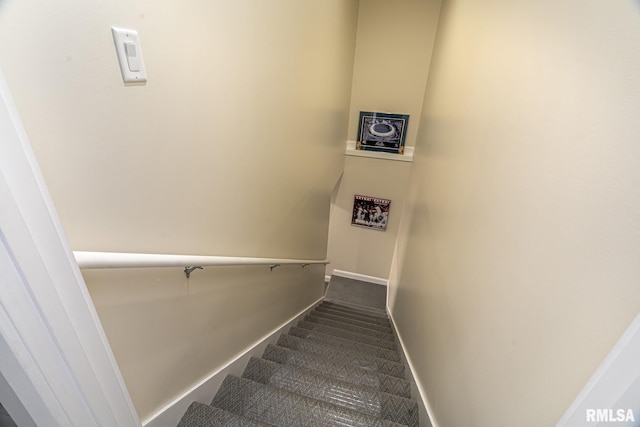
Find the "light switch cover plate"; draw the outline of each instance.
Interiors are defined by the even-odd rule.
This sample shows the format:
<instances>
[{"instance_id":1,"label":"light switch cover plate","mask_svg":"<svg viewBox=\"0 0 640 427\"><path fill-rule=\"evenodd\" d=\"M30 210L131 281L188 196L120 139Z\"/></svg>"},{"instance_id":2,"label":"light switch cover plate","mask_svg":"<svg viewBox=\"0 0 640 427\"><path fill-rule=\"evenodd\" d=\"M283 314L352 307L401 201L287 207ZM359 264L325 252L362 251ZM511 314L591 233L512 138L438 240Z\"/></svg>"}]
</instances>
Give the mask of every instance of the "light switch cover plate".
<instances>
[{"instance_id":1,"label":"light switch cover plate","mask_svg":"<svg viewBox=\"0 0 640 427\"><path fill-rule=\"evenodd\" d=\"M112 33L122 75L124 82L146 82L147 78L138 35L137 31L134 30L112 27Z\"/></svg>"}]
</instances>

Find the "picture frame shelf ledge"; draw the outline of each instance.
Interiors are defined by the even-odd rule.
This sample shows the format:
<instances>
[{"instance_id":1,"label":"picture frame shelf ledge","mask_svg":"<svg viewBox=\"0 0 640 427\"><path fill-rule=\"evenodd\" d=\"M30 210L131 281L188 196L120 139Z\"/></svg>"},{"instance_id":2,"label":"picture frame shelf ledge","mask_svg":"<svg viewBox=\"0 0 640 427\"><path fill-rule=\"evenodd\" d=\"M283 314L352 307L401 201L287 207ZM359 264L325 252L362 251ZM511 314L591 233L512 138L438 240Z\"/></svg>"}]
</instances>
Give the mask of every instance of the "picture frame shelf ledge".
<instances>
[{"instance_id":1,"label":"picture frame shelf ledge","mask_svg":"<svg viewBox=\"0 0 640 427\"><path fill-rule=\"evenodd\" d=\"M382 152L361 150L356 150L356 141L347 141L345 154L350 156L354 156L372 158L387 160L401 161L408 162L413 162L413 158L414 146L405 146L404 154L398 154Z\"/></svg>"}]
</instances>

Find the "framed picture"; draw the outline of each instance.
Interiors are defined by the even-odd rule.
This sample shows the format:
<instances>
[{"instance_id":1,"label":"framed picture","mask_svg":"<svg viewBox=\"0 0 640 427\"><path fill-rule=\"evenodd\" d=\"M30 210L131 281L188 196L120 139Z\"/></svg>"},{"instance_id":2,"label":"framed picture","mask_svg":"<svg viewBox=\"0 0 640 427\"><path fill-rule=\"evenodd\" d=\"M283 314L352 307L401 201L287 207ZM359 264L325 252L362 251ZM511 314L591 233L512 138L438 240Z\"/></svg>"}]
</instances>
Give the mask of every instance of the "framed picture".
<instances>
[{"instance_id":1,"label":"framed picture","mask_svg":"<svg viewBox=\"0 0 640 427\"><path fill-rule=\"evenodd\" d=\"M386 231L391 200L359 195L355 195L352 216L352 225L383 231Z\"/></svg>"},{"instance_id":2,"label":"framed picture","mask_svg":"<svg viewBox=\"0 0 640 427\"><path fill-rule=\"evenodd\" d=\"M374 112L360 112L358 133L356 149L362 150L377 151L399 154L403 154L409 115Z\"/></svg>"}]
</instances>

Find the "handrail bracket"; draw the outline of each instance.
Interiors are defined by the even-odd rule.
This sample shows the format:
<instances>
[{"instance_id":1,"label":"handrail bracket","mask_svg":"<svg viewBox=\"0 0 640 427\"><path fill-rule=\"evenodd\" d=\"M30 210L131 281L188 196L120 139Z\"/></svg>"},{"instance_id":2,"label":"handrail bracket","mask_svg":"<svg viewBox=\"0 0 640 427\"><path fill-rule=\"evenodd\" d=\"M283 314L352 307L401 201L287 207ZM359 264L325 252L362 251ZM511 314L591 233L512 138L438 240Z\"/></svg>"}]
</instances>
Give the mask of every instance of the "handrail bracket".
<instances>
[{"instance_id":1,"label":"handrail bracket","mask_svg":"<svg viewBox=\"0 0 640 427\"><path fill-rule=\"evenodd\" d=\"M189 279L192 272L197 269L203 269L203 267L201 266L185 266L184 271L185 274L187 279Z\"/></svg>"}]
</instances>

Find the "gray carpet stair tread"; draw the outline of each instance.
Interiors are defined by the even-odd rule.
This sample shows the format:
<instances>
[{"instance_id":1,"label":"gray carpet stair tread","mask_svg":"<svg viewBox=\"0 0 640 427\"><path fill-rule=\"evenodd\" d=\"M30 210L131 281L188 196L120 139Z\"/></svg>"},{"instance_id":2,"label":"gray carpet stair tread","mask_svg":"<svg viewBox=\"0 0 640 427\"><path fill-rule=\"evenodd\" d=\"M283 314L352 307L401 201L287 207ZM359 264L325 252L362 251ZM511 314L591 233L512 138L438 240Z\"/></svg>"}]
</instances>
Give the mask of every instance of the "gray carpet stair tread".
<instances>
[{"instance_id":1,"label":"gray carpet stair tread","mask_svg":"<svg viewBox=\"0 0 640 427\"><path fill-rule=\"evenodd\" d=\"M332 275L326 293L326 299L331 300L335 300L361 305L372 308L382 309L386 309L386 301L387 287L358 280Z\"/></svg>"},{"instance_id":2,"label":"gray carpet stair tread","mask_svg":"<svg viewBox=\"0 0 640 427\"><path fill-rule=\"evenodd\" d=\"M353 359L336 358L334 354L330 358L312 353L302 352L270 344L265 349L262 358L276 363L302 367L328 376L355 384L373 388L383 392L406 398L411 398L411 384L407 380L379 372L375 369L364 368L353 364Z\"/></svg>"},{"instance_id":3,"label":"gray carpet stair tread","mask_svg":"<svg viewBox=\"0 0 640 427\"><path fill-rule=\"evenodd\" d=\"M405 379L406 371L405 366L397 360L390 360L387 358L378 357L371 352L364 352L343 347L336 345L332 336L329 342L308 339L294 335L288 334L282 334L277 343L278 346L301 352L305 352L338 360L342 362L349 361L350 364L365 369L373 370L387 375Z\"/></svg>"},{"instance_id":4,"label":"gray carpet stair tread","mask_svg":"<svg viewBox=\"0 0 640 427\"><path fill-rule=\"evenodd\" d=\"M325 334L319 331L315 330L298 327L291 327L288 334L308 339L310 340L332 345L338 348L371 355L376 357L390 360L398 363L402 363L400 355L398 352L380 347L354 341L333 335Z\"/></svg>"},{"instance_id":5,"label":"gray carpet stair tread","mask_svg":"<svg viewBox=\"0 0 640 427\"><path fill-rule=\"evenodd\" d=\"M382 320L388 322L388 314L385 312L375 312L364 310L357 309L347 306L335 304L325 302L316 307L318 308L342 312L343 313L355 315L369 320L374 322Z\"/></svg>"},{"instance_id":6,"label":"gray carpet stair tread","mask_svg":"<svg viewBox=\"0 0 640 427\"><path fill-rule=\"evenodd\" d=\"M363 322L359 320L319 311L313 311L304 317L311 317L320 323L335 322L348 327L347 329L357 328L363 333L383 336L385 335L389 335L393 336L393 330L391 327L380 325L373 323ZM319 322L321 318L323 322Z\"/></svg>"},{"instance_id":7,"label":"gray carpet stair tread","mask_svg":"<svg viewBox=\"0 0 640 427\"><path fill-rule=\"evenodd\" d=\"M356 332L378 338L385 338L390 341L396 341L396 337L391 330L384 330L380 329L376 326L370 325L360 325L358 321L354 322L349 319L345 319L337 316L328 316L322 313L310 313L303 317L305 321L318 323L336 328L344 329L348 331Z\"/></svg>"},{"instance_id":8,"label":"gray carpet stair tread","mask_svg":"<svg viewBox=\"0 0 640 427\"><path fill-rule=\"evenodd\" d=\"M383 326L391 328L391 322L387 318L377 317L369 317L353 312L336 309L331 307L319 306L313 312L320 312L329 314L333 315L337 315L369 323L377 324Z\"/></svg>"},{"instance_id":9,"label":"gray carpet stair tread","mask_svg":"<svg viewBox=\"0 0 640 427\"><path fill-rule=\"evenodd\" d=\"M386 339L382 339L359 333L311 322L308 322L303 320L303 321L298 322L297 327L315 331L349 340L355 342L379 347L393 351L397 351L398 348L394 340L390 341Z\"/></svg>"},{"instance_id":10,"label":"gray carpet stair tread","mask_svg":"<svg viewBox=\"0 0 640 427\"><path fill-rule=\"evenodd\" d=\"M263 359L251 357L241 377L260 383L280 388L298 394L346 408L358 411L376 417L413 427L418 427L418 406L416 402L395 395L384 393L372 388L360 385L356 385L300 367L280 364Z\"/></svg>"},{"instance_id":11,"label":"gray carpet stair tread","mask_svg":"<svg viewBox=\"0 0 640 427\"><path fill-rule=\"evenodd\" d=\"M380 319L380 321L376 321L352 314L339 311L322 308L318 308L309 314L312 314L318 316L331 317L337 320L345 322L357 322L361 326L385 331L394 330L390 322L384 322L384 319Z\"/></svg>"},{"instance_id":12,"label":"gray carpet stair tread","mask_svg":"<svg viewBox=\"0 0 640 427\"><path fill-rule=\"evenodd\" d=\"M268 427L272 425L257 421L217 408L197 402L193 402L189 407L181 419L177 427Z\"/></svg>"},{"instance_id":13,"label":"gray carpet stair tread","mask_svg":"<svg viewBox=\"0 0 640 427\"><path fill-rule=\"evenodd\" d=\"M315 308L318 310L324 310L342 314L345 315L355 316L369 322L375 323L390 324L390 322L387 315L373 315L373 314L356 310L352 310L345 307L328 305L321 304Z\"/></svg>"},{"instance_id":14,"label":"gray carpet stair tread","mask_svg":"<svg viewBox=\"0 0 640 427\"><path fill-rule=\"evenodd\" d=\"M369 317L373 319L378 318L384 319L388 317L387 310L377 309L372 309L368 307L362 307L348 304L344 304L336 301L330 301L326 300L321 303L317 306L324 308L329 308L333 310L338 310L351 313L357 314L364 317Z\"/></svg>"},{"instance_id":15,"label":"gray carpet stair tread","mask_svg":"<svg viewBox=\"0 0 640 427\"><path fill-rule=\"evenodd\" d=\"M385 309L381 309L358 305L340 301L326 299L319 305L322 307L329 307L340 310L352 312L360 315L367 316L373 318L380 318L387 319L388 315Z\"/></svg>"},{"instance_id":16,"label":"gray carpet stair tread","mask_svg":"<svg viewBox=\"0 0 640 427\"><path fill-rule=\"evenodd\" d=\"M412 383L406 379L410 374L402 358L401 347L393 324L386 311L386 288L356 280L333 276L327 288L325 299L286 333L280 335L277 344L267 344L261 358L251 356L241 377L228 374L209 406L194 402L185 413L178 427L207 427L230 426L256 427L263 426L298 427L327 427L331 426L378 427L406 426L419 427L418 417L420 405L412 396Z\"/></svg>"},{"instance_id":17,"label":"gray carpet stair tread","mask_svg":"<svg viewBox=\"0 0 640 427\"><path fill-rule=\"evenodd\" d=\"M355 332L360 334L369 335L367 336L383 339L393 342L397 342L395 335L393 333L381 331L360 326L354 324L349 322L345 322L328 318L324 316L317 316L312 313L306 315L303 320L307 322L320 323L318 324L329 326L347 331Z\"/></svg>"},{"instance_id":18,"label":"gray carpet stair tread","mask_svg":"<svg viewBox=\"0 0 640 427\"><path fill-rule=\"evenodd\" d=\"M345 425L357 427L389 427L401 425L356 411L304 396L281 389L230 375L225 378L220 389L212 401L211 405L242 416L278 426L297 427L327 427L339 425Z\"/></svg>"}]
</instances>

